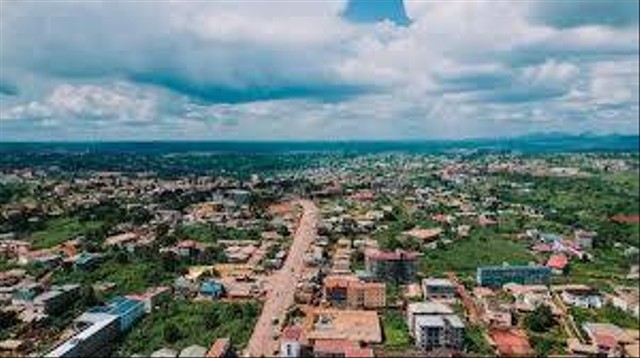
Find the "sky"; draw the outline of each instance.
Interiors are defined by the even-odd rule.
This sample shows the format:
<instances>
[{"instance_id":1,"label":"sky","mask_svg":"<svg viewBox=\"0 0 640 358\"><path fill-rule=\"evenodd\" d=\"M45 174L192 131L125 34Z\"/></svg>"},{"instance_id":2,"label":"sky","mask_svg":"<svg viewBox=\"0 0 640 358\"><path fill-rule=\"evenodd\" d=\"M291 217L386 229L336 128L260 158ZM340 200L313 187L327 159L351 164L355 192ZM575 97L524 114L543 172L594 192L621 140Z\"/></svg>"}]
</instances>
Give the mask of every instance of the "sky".
<instances>
[{"instance_id":1,"label":"sky","mask_svg":"<svg viewBox=\"0 0 640 358\"><path fill-rule=\"evenodd\" d=\"M358 140L498 138L546 132L612 134L638 134L639 107L639 0L559 0L555 1L453 0L208 0L110 0L60 1L0 0L0 141L101 140Z\"/></svg>"}]
</instances>

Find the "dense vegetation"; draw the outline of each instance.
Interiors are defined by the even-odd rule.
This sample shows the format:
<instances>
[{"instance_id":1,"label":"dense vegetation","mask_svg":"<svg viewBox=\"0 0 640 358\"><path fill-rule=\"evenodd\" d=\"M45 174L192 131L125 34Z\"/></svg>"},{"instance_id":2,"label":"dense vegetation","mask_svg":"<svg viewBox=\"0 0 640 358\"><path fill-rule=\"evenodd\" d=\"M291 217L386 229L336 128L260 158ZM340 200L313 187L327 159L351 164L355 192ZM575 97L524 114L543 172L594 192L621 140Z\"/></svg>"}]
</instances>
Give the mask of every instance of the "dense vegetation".
<instances>
[{"instance_id":1,"label":"dense vegetation","mask_svg":"<svg viewBox=\"0 0 640 358\"><path fill-rule=\"evenodd\" d=\"M233 345L238 348L242 347L247 343L260 310L259 304L254 302L239 303L235 302L231 303L203 301L197 302L173 301L167 305L157 310L137 324L120 344L119 354L123 356L130 356L136 353L148 356L154 351L163 347L167 347L179 350L193 344L197 344L208 348L216 338L230 337Z\"/></svg>"}]
</instances>

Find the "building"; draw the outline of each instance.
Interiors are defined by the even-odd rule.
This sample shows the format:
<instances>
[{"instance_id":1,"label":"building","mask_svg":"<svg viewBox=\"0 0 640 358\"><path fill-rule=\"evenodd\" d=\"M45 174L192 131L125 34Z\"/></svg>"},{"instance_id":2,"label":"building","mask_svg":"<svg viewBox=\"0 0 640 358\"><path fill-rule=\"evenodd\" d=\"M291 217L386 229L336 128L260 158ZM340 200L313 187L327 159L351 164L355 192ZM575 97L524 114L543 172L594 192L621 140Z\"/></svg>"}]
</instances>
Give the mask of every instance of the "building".
<instances>
[{"instance_id":1,"label":"building","mask_svg":"<svg viewBox=\"0 0 640 358\"><path fill-rule=\"evenodd\" d=\"M633 314L636 318L640 317L639 292L638 287L628 287L620 286L614 288L615 294L611 298L611 304L616 307L622 310Z\"/></svg>"},{"instance_id":2,"label":"building","mask_svg":"<svg viewBox=\"0 0 640 358\"><path fill-rule=\"evenodd\" d=\"M524 285L532 285L539 284L548 285L551 273L551 268L542 266L531 265L525 266L514 266L505 265L501 266L487 266L477 268L477 285L491 287L501 287L505 284L510 283L516 283Z\"/></svg>"},{"instance_id":3,"label":"building","mask_svg":"<svg viewBox=\"0 0 640 358\"><path fill-rule=\"evenodd\" d=\"M523 330L514 328L493 328L489 334L490 341L489 342L495 350L495 355L499 357L535 357L535 352L530 344L526 334Z\"/></svg>"},{"instance_id":4,"label":"building","mask_svg":"<svg viewBox=\"0 0 640 358\"><path fill-rule=\"evenodd\" d=\"M574 233L574 237L576 242L582 250L589 250L593 248L593 243L594 239L597 235L597 233L595 232L590 232L583 230L576 230Z\"/></svg>"},{"instance_id":5,"label":"building","mask_svg":"<svg viewBox=\"0 0 640 358\"><path fill-rule=\"evenodd\" d=\"M592 344L597 347L599 356L612 357L618 357L622 355L622 349L621 344L629 340L626 332L616 325L607 323L584 323L582 326L583 330L587 335Z\"/></svg>"},{"instance_id":6,"label":"building","mask_svg":"<svg viewBox=\"0 0 640 358\"><path fill-rule=\"evenodd\" d=\"M37 296L33 299L34 306L40 310L40 312L48 315L60 313L70 307L70 303L78 296L80 289L80 285L76 284L66 284L68 285L56 286L52 286L50 290L43 293Z\"/></svg>"},{"instance_id":7,"label":"building","mask_svg":"<svg viewBox=\"0 0 640 358\"><path fill-rule=\"evenodd\" d=\"M200 286L199 292L203 296L211 298L220 298L224 293L224 288L222 284L213 280L208 280L203 282Z\"/></svg>"},{"instance_id":8,"label":"building","mask_svg":"<svg viewBox=\"0 0 640 358\"><path fill-rule=\"evenodd\" d=\"M560 295L562 299L566 304L585 308L601 308L604 303L603 297L599 294L598 290L592 288L584 285L570 285L560 288L561 293Z\"/></svg>"},{"instance_id":9,"label":"building","mask_svg":"<svg viewBox=\"0 0 640 358\"><path fill-rule=\"evenodd\" d=\"M464 328L464 324L460 318L454 314L452 309L449 306L433 301L410 303L407 310L407 319L410 335L414 338L416 346L425 351L443 350L458 351L462 351L463 347Z\"/></svg>"},{"instance_id":10,"label":"building","mask_svg":"<svg viewBox=\"0 0 640 358\"><path fill-rule=\"evenodd\" d=\"M87 312L92 313L103 313L112 315L118 318L119 328L120 332L125 332L140 318L145 314L145 306L142 301L121 297L115 297L104 306L94 307Z\"/></svg>"},{"instance_id":11,"label":"building","mask_svg":"<svg viewBox=\"0 0 640 358\"><path fill-rule=\"evenodd\" d=\"M382 332L377 312L364 310L349 310L327 309L318 308L309 313L305 318L305 330L307 333L306 337L312 345L316 340L346 340L361 343L380 343L382 340Z\"/></svg>"},{"instance_id":12,"label":"building","mask_svg":"<svg viewBox=\"0 0 640 358\"><path fill-rule=\"evenodd\" d=\"M107 313L84 313L74 321L74 330L77 332L70 338L45 355L45 357L97 357L108 356L111 350L111 343L117 339L119 332L118 316Z\"/></svg>"},{"instance_id":13,"label":"building","mask_svg":"<svg viewBox=\"0 0 640 358\"><path fill-rule=\"evenodd\" d=\"M418 253L400 250L392 251L384 251L372 248L365 250L365 266L367 271L377 278L386 281L391 281L397 283L409 283L415 280Z\"/></svg>"},{"instance_id":14,"label":"building","mask_svg":"<svg viewBox=\"0 0 640 358\"><path fill-rule=\"evenodd\" d=\"M288 357L286 358L301 357L301 338L303 331L301 327L297 326L288 326L283 332L281 338L280 353L280 357Z\"/></svg>"},{"instance_id":15,"label":"building","mask_svg":"<svg viewBox=\"0 0 640 358\"><path fill-rule=\"evenodd\" d=\"M553 254L549 259L546 264L547 267L551 268L552 272L555 274L560 275L564 273L569 263L569 261L567 257L563 254Z\"/></svg>"},{"instance_id":16,"label":"building","mask_svg":"<svg viewBox=\"0 0 640 358\"><path fill-rule=\"evenodd\" d=\"M448 279L434 278L428 278L422 280L422 286L423 292L425 299L429 300L438 299L444 299L448 300L455 299L456 295L456 285Z\"/></svg>"},{"instance_id":17,"label":"building","mask_svg":"<svg viewBox=\"0 0 640 358\"><path fill-rule=\"evenodd\" d=\"M325 277L324 284L325 298L333 305L340 307L359 308L381 308L386 306L386 284L377 282L365 282L352 275L347 276L337 275Z\"/></svg>"},{"instance_id":18,"label":"building","mask_svg":"<svg viewBox=\"0 0 640 358\"><path fill-rule=\"evenodd\" d=\"M159 286L150 288L142 294L128 295L126 297L133 300L137 300L143 302L144 306L145 312L148 313L152 312L155 308L171 299L171 295L172 291L170 286Z\"/></svg>"},{"instance_id":19,"label":"building","mask_svg":"<svg viewBox=\"0 0 640 358\"><path fill-rule=\"evenodd\" d=\"M179 358L198 358L205 357L207 350L206 348L198 345L191 345L187 347L183 349L182 349L178 355Z\"/></svg>"}]
</instances>

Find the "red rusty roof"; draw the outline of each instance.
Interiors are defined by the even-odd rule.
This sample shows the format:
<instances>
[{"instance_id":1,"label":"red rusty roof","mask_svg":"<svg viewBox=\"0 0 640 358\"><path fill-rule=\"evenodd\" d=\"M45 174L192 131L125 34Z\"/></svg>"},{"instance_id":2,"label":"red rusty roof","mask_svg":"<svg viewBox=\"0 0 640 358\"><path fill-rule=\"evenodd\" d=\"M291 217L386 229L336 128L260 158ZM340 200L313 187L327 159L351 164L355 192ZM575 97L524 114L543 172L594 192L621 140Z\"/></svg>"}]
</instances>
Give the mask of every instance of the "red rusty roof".
<instances>
[{"instance_id":1,"label":"red rusty roof","mask_svg":"<svg viewBox=\"0 0 640 358\"><path fill-rule=\"evenodd\" d=\"M566 256L562 254L557 254L559 255L553 255L551 256L546 264L546 266L550 267L554 269L562 270L567 266L569 261L568 260Z\"/></svg>"}]
</instances>

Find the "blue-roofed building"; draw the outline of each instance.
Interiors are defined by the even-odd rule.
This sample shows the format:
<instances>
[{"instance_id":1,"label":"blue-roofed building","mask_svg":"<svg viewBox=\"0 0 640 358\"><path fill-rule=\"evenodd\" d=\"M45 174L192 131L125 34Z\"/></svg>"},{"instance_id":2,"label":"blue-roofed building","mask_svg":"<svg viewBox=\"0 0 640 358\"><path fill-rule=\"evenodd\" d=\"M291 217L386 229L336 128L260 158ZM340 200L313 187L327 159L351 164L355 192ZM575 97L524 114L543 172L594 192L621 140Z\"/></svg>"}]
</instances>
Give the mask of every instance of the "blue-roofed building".
<instances>
[{"instance_id":1,"label":"blue-roofed building","mask_svg":"<svg viewBox=\"0 0 640 358\"><path fill-rule=\"evenodd\" d=\"M117 316L119 321L119 327L121 332L127 331L135 322L145 314L145 307L142 301L121 297L116 297L110 301L104 306L95 307L89 310L90 313L105 313Z\"/></svg>"},{"instance_id":2,"label":"blue-roofed building","mask_svg":"<svg viewBox=\"0 0 640 358\"><path fill-rule=\"evenodd\" d=\"M200 287L200 294L204 296L213 298L217 298L221 297L224 293L224 289L223 285L218 282L211 280L209 280L202 283Z\"/></svg>"},{"instance_id":3,"label":"blue-roofed building","mask_svg":"<svg viewBox=\"0 0 640 358\"><path fill-rule=\"evenodd\" d=\"M74 270L90 270L94 268L101 262L103 258L103 254L89 253L84 252L79 254L72 258Z\"/></svg>"},{"instance_id":4,"label":"blue-roofed building","mask_svg":"<svg viewBox=\"0 0 640 358\"><path fill-rule=\"evenodd\" d=\"M502 265L504 266L487 266L477 268L477 282L479 286L494 287L501 287L506 284L511 283L517 283L523 285L548 285L550 281L551 271L550 267L536 265L518 266Z\"/></svg>"}]
</instances>

